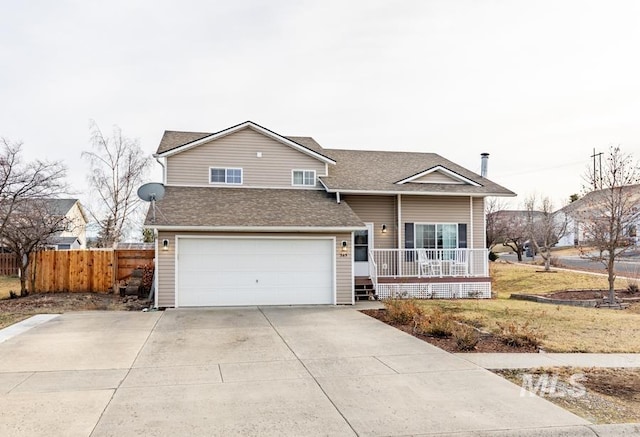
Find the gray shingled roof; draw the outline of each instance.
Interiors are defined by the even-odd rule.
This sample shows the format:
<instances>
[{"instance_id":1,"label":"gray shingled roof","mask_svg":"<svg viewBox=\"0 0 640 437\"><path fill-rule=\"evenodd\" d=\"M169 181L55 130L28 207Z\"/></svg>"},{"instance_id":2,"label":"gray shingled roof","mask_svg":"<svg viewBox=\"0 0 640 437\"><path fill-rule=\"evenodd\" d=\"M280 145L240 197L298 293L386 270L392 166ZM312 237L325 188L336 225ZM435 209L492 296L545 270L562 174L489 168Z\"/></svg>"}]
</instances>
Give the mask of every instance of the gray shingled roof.
<instances>
[{"instance_id":1,"label":"gray shingled roof","mask_svg":"<svg viewBox=\"0 0 640 437\"><path fill-rule=\"evenodd\" d=\"M216 133L194 132L170 131L165 131L159 145L156 153L160 154L176 148L215 134ZM325 155L323 147L310 137L305 137L293 136L287 137L283 137L311 150L322 155ZM233 128L225 129L226 131Z\"/></svg>"},{"instance_id":2,"label":"gray shingled roof","mask_svg":"<svg viewBox=\"0 0 640 437\"><path fill-rule=\"evenodd\" d=\"M320 178L329 191L334 192L364 191L397 192L443 194L516 196L513 192L434 153L351 150L325 149L311 137L289 136L287 138L313 151L336 161L336 165L329 166L329 175ZM480 185L476 187L469 184L435 184L415 183L395 184L397 182L437 166L441 166L449 170L475 182ZM214 134L201 132L185 132L165 131L157 152L161 153Z\"/></svg>"},{"instance_id":3,"label":"gray shingled roof","mask_svg":"<svg viewBox=\"0 0 640 437\"><path fill-rule=\"evenodd\" d=\"M78 199L68 198L35 198L33 199L27 199L24 201L31 202L35 202L32 204L36 204L46 209L49 214L56 216L65 216L69 211L78 201ZM81 206L80 207L81 212L86 220L85 214Z\"/></svg>"},{"instance_id":4,"label":"gray shingled roof","mask_svg":"<svg viewBox=\"0 0 640 437\"><path fill-rule=\"evenodd\" d=\"M74 244L78 238L79 237L61 237L57 236L55 237L51 237L47 242L48 244L55 245L67 244L70 245Z\"/></svg>"},{"instance_id":5,"label":"gray shingled roof","mask_svg":"<svg viewBox=\"0 0 640 437\"><path fill-rule=\"evenodd\" d=\"M152 224L152 210L148 211L145 224L150 226L185 227L274 227L307 228L311 231L315 228L363 228L364 224L345 202L339 203L324 191L316 190L233 188L203 187L181 187L167 186L164 198L156 202L156 222Z\"/></svg>"},{"instance_id":6,"label":"gray shingled roof","mask_svg":"<svg viewBox=\"0 0 640 437\"><path fill-rule=\"evenodd\" d=\"M212 135L211 133L197 132L165 131L162 138L159 146L156 153L162 153L172 149L179 146L184 145L203 138L207 136Z\"/></svg>"},{"instance_id":7,"label":"gray shingled roof","mask_svg":"<svg viewBox=\"0 0 640 437\"><path fill-rule=\"evenodd\" d=\"M610 189L607 188L603 189L595 190L587 193L582 197L573 202L570 203L559 210L558 212L562 212L570 215L575 212L588 210L600 207L601 204L606 203L609 196L608 192ZM628 185L617 188L622 190L624 196L628 196L629 199L635 199L640 198L640 184L636 184L632 185Z\"/></svg>"},{"instance_id":8,"label":"gray shingled roof","mask_svg":"<svg viewBox=\"0 0 640 437\"><path fill-rule=\"evenodd\" d=\"M513 192L434 153L347 150L325 149L325 154L337 162L335 166L329 166L329 176L319 178L330 191L344 191L423 192L449 194L466 194L515 196ZM474 186L467 184L443 184L415 183L395 184L399 181L433 168L437 166L441 166L480 185Z\"/></svg>"}]
</instances>

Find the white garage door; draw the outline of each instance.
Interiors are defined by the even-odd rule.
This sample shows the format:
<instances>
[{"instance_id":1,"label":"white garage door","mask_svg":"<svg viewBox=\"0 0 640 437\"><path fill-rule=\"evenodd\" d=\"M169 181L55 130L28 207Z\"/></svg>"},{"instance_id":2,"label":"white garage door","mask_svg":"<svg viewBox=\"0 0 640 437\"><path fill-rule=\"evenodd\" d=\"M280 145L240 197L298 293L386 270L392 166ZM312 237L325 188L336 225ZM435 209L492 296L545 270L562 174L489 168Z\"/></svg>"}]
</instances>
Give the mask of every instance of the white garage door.
<instances>
[{"instance_id":1,"label":"white garage door","mask_svg":"<svg viewBox=\"0 0 640 437\"><path fill-rule=\"evenodd\" d=\"M178 238L177 289L177 306L231 306L254 305L324 304L334 304L333 239L250 239L227 238Z\"/></svg>"}]
</instances>

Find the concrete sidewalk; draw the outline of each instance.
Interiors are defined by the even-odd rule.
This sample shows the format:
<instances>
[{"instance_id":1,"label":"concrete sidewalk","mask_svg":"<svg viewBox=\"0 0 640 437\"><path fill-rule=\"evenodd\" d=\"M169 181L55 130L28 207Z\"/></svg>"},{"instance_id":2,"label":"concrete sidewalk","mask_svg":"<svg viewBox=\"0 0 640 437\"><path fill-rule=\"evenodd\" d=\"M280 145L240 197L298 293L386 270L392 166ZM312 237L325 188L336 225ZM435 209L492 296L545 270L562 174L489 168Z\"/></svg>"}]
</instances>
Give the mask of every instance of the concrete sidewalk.
<instances>
[{"instance_id":1,"label":"concrete sidewalk","mask_svg":"<svg viewBox=\"0 0 640 437\"><path fill-rule=\"evenodd\" d=\"M456 353L455 356L475 364L486 369L517 369L543 367L559 367L563 366L578 367L636 368L640 368L640 354L609 354L587 353Z\"/></svg>"},{"instance_id":2,"label":"concrete sidewalk","mask_svg":"<svg viewBox=\"0 0 640 437\"><path fill-rule=\"evenodd\" d=\"M161 436L292 435L398 436L411 435L499 436L608 436L638 433L636 425L595 426L540 397L521 396L521 388L459 356L455 356L347 307L256 307L180 310L144 313L100 312L64 314L0 344L0 436L111 436L152 435Z\"/></svg>"}]
</instances>

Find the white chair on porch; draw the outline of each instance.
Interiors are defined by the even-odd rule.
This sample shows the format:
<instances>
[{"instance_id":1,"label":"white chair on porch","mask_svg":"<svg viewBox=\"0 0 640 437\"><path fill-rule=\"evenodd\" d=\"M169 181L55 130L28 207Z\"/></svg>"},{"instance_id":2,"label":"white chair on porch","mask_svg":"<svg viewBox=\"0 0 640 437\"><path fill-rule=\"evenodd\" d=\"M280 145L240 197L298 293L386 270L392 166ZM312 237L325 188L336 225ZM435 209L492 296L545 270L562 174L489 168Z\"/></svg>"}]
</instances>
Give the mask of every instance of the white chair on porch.
<instances>
[{"instance_id":1,"label":"white chair on porch","mask_svg":"<svg viewBox=\"0 0 640 437\"><path fill-rule=\"evenodd\" d=\"M427 276L442 276L442 266L440 260L436 259L431 259L429 258L425 249L417 249L418 265L418 277Z\"/></svg>"},{"instance_id":2,"label":"white chair on porch","mask_svg":"<svg viewBox=\"0 0 640 437\"><path fill-rule=\"evenodd\" d=\"M468 265L467 250L455 250L454 256L452 260L451 269L451 276L468 276Z\"/></svg>"}]
</instances>

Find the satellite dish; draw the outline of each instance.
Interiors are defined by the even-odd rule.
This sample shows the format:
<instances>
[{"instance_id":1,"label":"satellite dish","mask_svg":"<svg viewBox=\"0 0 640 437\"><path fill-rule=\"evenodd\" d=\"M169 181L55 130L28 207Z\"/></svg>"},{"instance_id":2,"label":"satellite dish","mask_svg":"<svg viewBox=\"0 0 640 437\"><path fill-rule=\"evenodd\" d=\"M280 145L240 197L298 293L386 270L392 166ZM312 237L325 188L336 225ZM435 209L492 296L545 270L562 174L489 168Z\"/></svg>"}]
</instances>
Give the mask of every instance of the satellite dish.
<instances>
[{"instance_id":1,"label":"satellite dish","mask_svg":"<svg viewBox=\"0 0 640 437\"><path fill-rule=\"evenodd\" d=\"M144 201L151 202L152 212L152 223L155 223L156 217L155 201L160 200L164 197L165 193L165 188L163 184L159 183L148 183L141 186L137 191L138 196Z\"/></svg>"},{"instance_id":2,"label":"satellite dish","mask_svg":"<svg viewBox=\"0 0 640 437\"><path fill-rule=\"evenodd\" d=\"M137 191L138 196L144 201L151 202L157 200L161 200L164 196L165 192L165 188L163 184L159 183L148 183L141 186Z\"/></svg>"}]
</instances>

